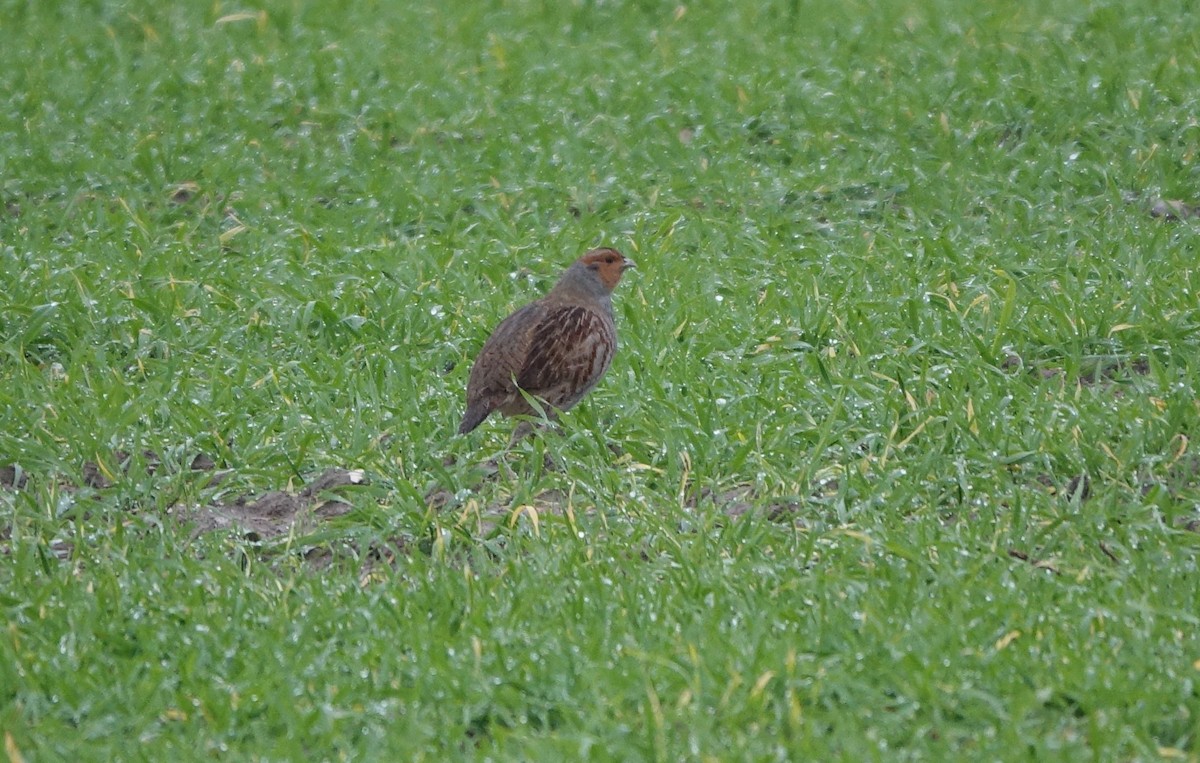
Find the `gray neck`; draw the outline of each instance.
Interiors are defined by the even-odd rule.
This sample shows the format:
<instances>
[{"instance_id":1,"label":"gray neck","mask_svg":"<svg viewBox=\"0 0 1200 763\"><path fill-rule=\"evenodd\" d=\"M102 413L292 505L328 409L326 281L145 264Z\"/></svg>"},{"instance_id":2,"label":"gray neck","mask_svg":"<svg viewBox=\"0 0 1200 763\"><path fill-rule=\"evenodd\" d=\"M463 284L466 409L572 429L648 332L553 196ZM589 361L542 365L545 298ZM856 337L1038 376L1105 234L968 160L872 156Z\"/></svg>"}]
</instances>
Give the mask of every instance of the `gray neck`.
<instances>
[{"instance_id":1,"label":"gray neck","mask_svg":"<svg viewBox=\"0 0 1200 763\"><path fill-rule=\"evenodd\" d=\"M603 284L596 273L588 270L586 266L577 263L571 266L560 279L552 291L551 295L563 298L579 300L586 299L599 303L611 314L611 293Z\"/></svg>"}]
</instances>

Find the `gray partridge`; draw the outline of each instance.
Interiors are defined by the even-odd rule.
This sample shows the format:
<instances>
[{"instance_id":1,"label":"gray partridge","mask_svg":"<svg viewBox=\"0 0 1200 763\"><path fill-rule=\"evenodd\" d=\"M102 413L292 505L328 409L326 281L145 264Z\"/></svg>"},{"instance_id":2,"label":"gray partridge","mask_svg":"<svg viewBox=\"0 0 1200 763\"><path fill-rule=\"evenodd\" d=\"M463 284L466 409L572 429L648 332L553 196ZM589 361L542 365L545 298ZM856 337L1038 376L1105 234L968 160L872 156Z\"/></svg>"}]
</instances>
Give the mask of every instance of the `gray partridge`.
<instances>
[{"instance_id":1,"label":"gray partridge","mask_svg":"<svg viewBox=\"0 0 1200 763\"><path fill-rule=\"evenodd\" d=\"M516 311L499 324L482 347L471 370L467 387L467 407L458 432L467 434L496 410L506 416L536 414L521 391L545 403L547 416L573 407L596 385L608 369L618 346L610 295L626 270L635 266L633 260L610 248L597 248L589 251L572 264L546 296Z\"/></svg>"}]
</instances>

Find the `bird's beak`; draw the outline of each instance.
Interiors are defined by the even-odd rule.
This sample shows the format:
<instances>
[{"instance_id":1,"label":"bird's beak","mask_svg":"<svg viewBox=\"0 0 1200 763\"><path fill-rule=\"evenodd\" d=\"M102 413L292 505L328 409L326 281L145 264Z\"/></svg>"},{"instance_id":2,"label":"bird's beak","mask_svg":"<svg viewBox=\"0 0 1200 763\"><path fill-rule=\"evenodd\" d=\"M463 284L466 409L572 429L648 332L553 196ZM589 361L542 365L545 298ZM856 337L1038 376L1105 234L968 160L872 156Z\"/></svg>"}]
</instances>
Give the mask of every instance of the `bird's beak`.
<instances>
[{"instance_id":1,"label":"bird's beak","mask_svg":"<svg viewBox=\"0 0 1200 763\"><path fill-rule=\"evenodd\" d=\"M621 268L622 272L629 269L638 267L636 264L631 258L625 257L624 262Z\"/></svg>"}]
</instances>

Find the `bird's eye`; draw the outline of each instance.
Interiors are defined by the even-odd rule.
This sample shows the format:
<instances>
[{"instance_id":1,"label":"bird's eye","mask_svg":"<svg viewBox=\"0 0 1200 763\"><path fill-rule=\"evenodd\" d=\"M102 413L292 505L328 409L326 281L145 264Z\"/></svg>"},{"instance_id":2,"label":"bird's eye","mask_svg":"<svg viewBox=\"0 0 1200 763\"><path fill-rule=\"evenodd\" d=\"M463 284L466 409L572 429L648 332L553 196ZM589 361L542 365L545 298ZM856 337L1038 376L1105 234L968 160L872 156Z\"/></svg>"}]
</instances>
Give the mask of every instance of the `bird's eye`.
<instances>
[{"instance_id":1,"label":"bird's eye","mask_svg":"<svg viewBox=\"0 0 1200 763\"><path fill-rule=\"evenodd\" d=\"M608 264L612 264L615 262L615 258L611 256L610 256L606 258L605 262Z\"/></svg>"}]
</instances>

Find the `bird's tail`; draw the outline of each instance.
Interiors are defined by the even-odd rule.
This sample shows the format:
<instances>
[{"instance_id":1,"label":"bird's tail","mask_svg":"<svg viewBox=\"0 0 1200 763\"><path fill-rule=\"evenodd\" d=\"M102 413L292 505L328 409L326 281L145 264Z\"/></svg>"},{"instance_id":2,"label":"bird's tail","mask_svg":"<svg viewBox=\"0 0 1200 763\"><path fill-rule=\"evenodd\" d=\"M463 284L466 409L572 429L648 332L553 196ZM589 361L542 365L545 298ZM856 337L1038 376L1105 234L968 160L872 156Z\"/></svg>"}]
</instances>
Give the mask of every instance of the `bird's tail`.
<instances>
[{"instance_id":1,"label":"bird's tail","mask_svg":"<svg viewBox=\"0 0 1200 763\"><path fill-rule=\"evenodd\" d=\"M492 412L487 406L480 402L468 406L458 430L459 434L465 434L476 428Z\"/></svg>"}]
</instances>

